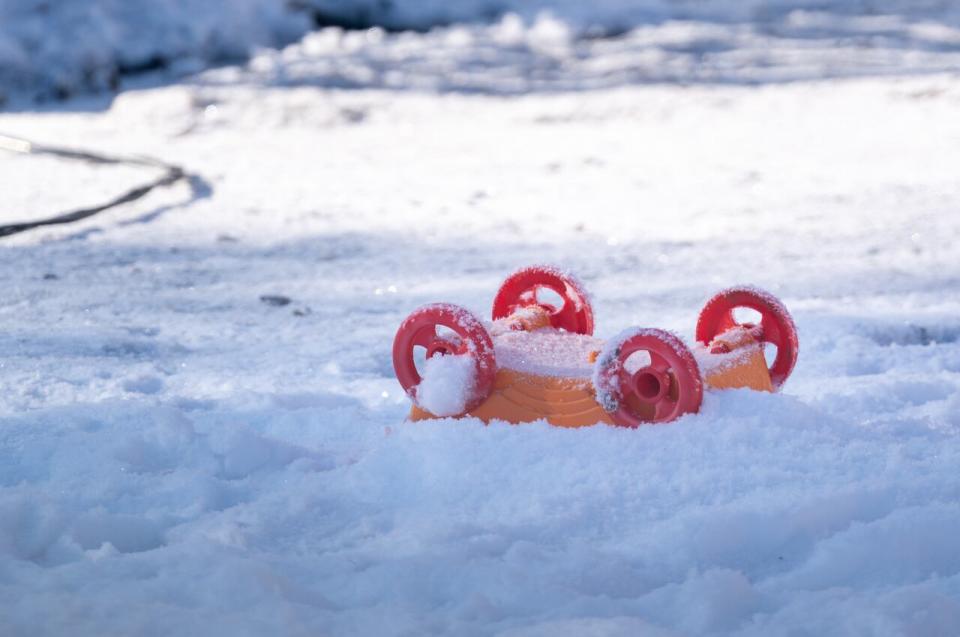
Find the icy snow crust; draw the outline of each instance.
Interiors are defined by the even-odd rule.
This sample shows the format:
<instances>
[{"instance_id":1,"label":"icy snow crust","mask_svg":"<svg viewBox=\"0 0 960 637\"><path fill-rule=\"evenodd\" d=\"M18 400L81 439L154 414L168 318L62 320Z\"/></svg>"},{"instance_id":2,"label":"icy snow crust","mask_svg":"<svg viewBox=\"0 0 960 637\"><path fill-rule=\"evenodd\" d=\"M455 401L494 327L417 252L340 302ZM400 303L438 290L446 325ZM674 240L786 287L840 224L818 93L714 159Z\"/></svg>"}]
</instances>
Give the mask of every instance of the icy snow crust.
<instances>
[{"instance_id":1,"label":"icy snow crust","mask_svg":"<svg viewBox=\"0 0 960 637\"><path fill-rule=\"evenodd\" d=\"M123 94L103 113L72 102L70 112L0 114L0 129L44 141L157 156L187 165L211 185L204 198L182 184L82 223L16 237L0 246L0 635L209 635L212 628L231 635L837 635L955 635L960 633L960 284L959 77L948 75L765 85L662 85L514 97L194 84ZM600 339L633 324L671 329L691 344L697 312L712 294L736 281L751 281L783 298L801 329L803 354L783 393L706 392L701 413L658 427L567 429L452 420L405 423L411 402L394 378L389 352L395 331L413 307L441 300L484 311L506 273L541 260L559 263L581 274L593 296ZM0 154L4 221L98 201L142 180L141 171ZM794 53L792 67L814 76L856 42ZM753 59L751 49L727 49L737 25L714 24L719 60ZM762 76L778 63L777 38L771 34L770 63L737 71ZM415 51L430 50L435 34L403 36ZM856 55L892 54L871 37ZM570 87L586 77L543 66ZM721 62L698 40L704 68ZM291 298L282 308L259 301L264 294ZM612 60L586 56L570 72Z\"/></svg>"}]
</instances>

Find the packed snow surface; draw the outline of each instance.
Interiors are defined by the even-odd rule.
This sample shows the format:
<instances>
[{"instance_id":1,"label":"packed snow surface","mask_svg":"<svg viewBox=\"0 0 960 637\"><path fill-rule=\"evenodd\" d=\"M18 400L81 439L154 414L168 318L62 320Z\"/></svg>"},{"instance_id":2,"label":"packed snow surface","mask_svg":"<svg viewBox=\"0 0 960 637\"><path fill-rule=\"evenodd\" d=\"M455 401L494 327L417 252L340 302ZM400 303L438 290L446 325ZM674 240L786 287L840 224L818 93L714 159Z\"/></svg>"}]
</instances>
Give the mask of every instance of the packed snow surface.
<instances>
[{"instance_id":1,"label":"packed snow surface","mask_svg":"<svg viewBox=\"0 0 960 637\"><path fill-rule=\"evenodd\" d=\"M462 414L476 389L476 362L474 357L468 354L462 355L437 355L426 359L421 381L416 390L416 399L419 406L437 416L444 417Z\"/></svg>"},{"instance_id":2,"label":"packed snow surface","mask_svg":"<svg viewBox=\"0 0 960 637\"><path fill-rule=\"evenodd\" d=\"M520 45L483 40L444 72L437 58L418 57L459 27L423 34L319 34L360 48L339 58L362 69L350 91L330 87L330 68L311 42L185 83L66 103L64 109L0 115L0 131L43 141L182 162L197 177L76 225L45 229L4 240L0 261L0 635L447 635L955 635L960 633L960 184L960 78L954 72L907 77L906 70L954 53L895 39L902 24L925 20L920 8L877 38L820 40L810 49L778 49L775 33L765 63L750 24L716 23L709 39L693 30L646 58L639 37L581 43L549 65ZM802 348L798 364L782 393L706 392L702 411L671 424L641 428L484 425L473 419L405 422L411 403L393 375L390 344L402 319L421 304L447 300L486 316L500 281L520 266L556 262L577 273L592 296L599 339L631 326L668 329L691 344L698 311L715 292L738 283L755 283L782 298L796 320ZM3 223L99 203L153 177L147 169L90 165L0 153ZM768 77L832 75L834 60L905 72L900 76L765 84ZM612 81L622 69L661 68L649 60L666 59L679 84L639 85ZM700 83L698 69L757 82ZM445 77L441 95L414 90ZM924 30L952 38L948 22ZM488 56L506 63L498 75Z\"/></svg>"}]
</instances>

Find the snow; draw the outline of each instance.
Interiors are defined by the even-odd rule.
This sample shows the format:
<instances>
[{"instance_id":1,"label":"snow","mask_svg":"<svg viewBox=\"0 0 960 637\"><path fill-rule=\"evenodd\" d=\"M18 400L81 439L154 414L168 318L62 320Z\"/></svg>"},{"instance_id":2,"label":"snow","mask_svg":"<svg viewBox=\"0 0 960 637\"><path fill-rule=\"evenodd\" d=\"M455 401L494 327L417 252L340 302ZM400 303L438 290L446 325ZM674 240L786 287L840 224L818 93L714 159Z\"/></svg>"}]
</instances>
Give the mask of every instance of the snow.
<instances>
[{"instance_id":1,"label":"snow","mask_svg":"<svg viewBox=\"0 0 960 637\"><path fill-rule=\"evenodd\" d=\"M4 97L23 93L41 98L64 97L82 91L110 89L121 81L120 74L170 67L174 75L182 75L210 64L245 58L258 46L274 46L291 42L309 29L311 22L305 13L292 11L282 2L275 0L208 0L198 3L187 0L73 0L62 2L43 0L0 0L0 106Z\"/></svg>"},{"instance_id":2,"label":"snow","mask_svg":"<svg viewBox=\"0 0 960 637\"><path fill-rule=\"evenodd\" d=\"M709 347L694 342L690 349L703 376L705 377L742 364L763 345L757 344L750 344L740 347L728 352L716 353L712 352Z\"/></svg>"},{"instance_id":3,"label":"snow","mask_svg":"<svg viewBox=\"0 0 960 637\"><path fill-rule=\"evenodd\" d=\"M7 100L16 108L29 108L30 99L59 99L86 91L107 91L118 85L139 85L135 76L151 70L168 79L181 79L202 68L256 56L248 76L279 85L311 82L327 86L477 91L518 94L531 90L564 90L620 86L649 81L743 83L884 74L951 72L960 65L960 4L935 0L721 0L606 0L586 3L579 0L307 0L207 0L199 4L183 0L73 0L65 3L42 0L0 0L0 105ZM291 44L316 24L334 24L279 52L262 48ZM427 33L387 33L384 29L413 29ZM235 83L234 71L226 69L226 82ZM372 27L346 32L342 27Z\"/></svg>"},{"instance_id":4,"label":"snow","mask_svg":"<svg viewBox=\"0 0 960 637\"><path fill-rule=\"evenodd\" d=\"M436 416L444 417L460 415L464 412L475 390L476 380L476 359L470 355L439 355L425 359L421 383L416 388L416 400L419 406Z\"/></svg>"},{"instance_id":5,"label":"snow","mask_svg":"<svg viewBox=\"0 0 960 637\"><path fill-rule=\"evenodd\" d=\"M960 64L960 6L943 10L936 35L916 27L921 13L914 11L877 18L868 16L837 16L825 10L774 11L765 18L727 24L733 17L720 20L699 15L632 21L614 38L589 37L589 24L545 13L527 19L510 12L493 24L459 24L434 29L423 35L385 33L381 28L347 32L335 26L307 35L302 41L278 51L261 51L244 73L230 68L209 73L208 82L251 82L278 86L311 85L345 88L376 88L429 91L462 91L499 94L523 94L533 91L573 91L656 82L747 84L849 77L953 72ZM687 7L711 7L711 3L683 3Z\"/></svg>"},{"instance_id":6,"label":"snow","mask_svg":"<svg viewBox=\"0 0 960 637\"><path fill-rule=\"evenodd\" d=\"M389 4L373 0L305 0L307 4L319 12L327 21L358 25L379 25L394 29L424 29L434 25L487 20L508 11L528 21L548 13L595 35L601 33L616 34L640 23L655 23L671 19L701 20L721 23L752 22L784 18L808 28L836 29L848 23L874 24L886 31L895 31L900 24L896 17L922 22L916 29L933 34L943 34L945 26L923 20L938 17L956 17L956 8L937 1L873 0L866 4L855 0L701 0L697 2L678 0L597 0L588 4L577 0L474 0L451 2L444 0L393 0Z\"/></svg>"},{"instance_id":7,"label":"snow","mask_svg":"<svg viewBox=\"0 0 960 637\"><path fill-rule=\"evenodd\" d=\"M572 378L589 378L593 371L592 355L601 350L603 346L603 341L589 336L568 333L547 328L531 332L519 331L505 331L493 334L493 338L498 366L521 372L545 376Z\"/></svg>"},{"instance_id":8,"label":"snow","mask_svg":"<svg viewBox=\"0 0 960 637\"><path fill-rule=\"evenodd\" d=\"M209 186L204 192L184 183L72 226L43 229L4 240L0 264L0 635L10 635L229 634L688 635L952 635L960 632L960 472L960 181L960 84L952 51L895 35L927 18L923 7L889 18L860 15L833 24L812 9L792 19L837 30L789 49L783 36L758 39L763 23L713 23L716 55L704 48L699 26L650 24L643 34L674 37L644 50L640 34L589 42L578 39L554 67L522 45L497 44L485 26L456 26L423 34L365 34L360 53L334 55L337 62L388 60L397 78L373 75L348 90L329 86L326 59L301 45L184 82L0 115L0 131L42 141L181 162ZM797 367L781 393L705 392L703 410L669 425L639 428L484 425L473 419L406 422L410 401L393 376L390 349L397 326L419 305L447 300L486 317L500 281L520 266L554 262L578 274L592 296L599 339L633 326L669 329L691 344L698 311L714 292L749 280L781 298L794 316L803 341ZM147 168L94 166L2 153L3 223L98 203L153 176ZM463 32L484 38L445 68L433 57L412 68L400 64ZM677 83L630 83L652 68ZM870 23L862 47L845 35ZM353 38L329 29L313 37ZM475 66L486 55L505 64ZM411 57L393 57L405 41Z\"/></svg>"}]
</instances>

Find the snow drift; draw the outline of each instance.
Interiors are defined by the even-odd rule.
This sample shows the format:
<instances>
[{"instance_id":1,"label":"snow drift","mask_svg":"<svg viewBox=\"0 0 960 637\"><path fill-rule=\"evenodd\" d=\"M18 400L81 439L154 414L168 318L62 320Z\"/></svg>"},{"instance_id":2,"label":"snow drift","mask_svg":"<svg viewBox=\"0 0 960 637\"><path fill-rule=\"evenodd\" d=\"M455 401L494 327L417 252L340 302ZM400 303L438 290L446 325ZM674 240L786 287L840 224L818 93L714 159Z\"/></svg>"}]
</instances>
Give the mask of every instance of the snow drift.
<instances>
[{"instance_id":1,"label":"snow drift","mask_svg":"<svg viewBox=\"0 0 960 637\"><path fill-rule=\"evenodd\" d=\"M456 0L296 0L212 0L198 3L185 0L79 0L68 2L37 0L0 0L0 96L66 97L81 91L115 88L123 74L163 68L180 75L218 63L243 60L259 48L284 46L316 27L410 29L425 31L453 24L497 22L509 14L506 28L493 31L457 29L422 39L390 38L383 52L367 52L361 65L372 67L352 76L348 70L358 63L343 53L355 53L362 36L345 51L315 39L305 50L319 53L322 62L307 77L327 85L476 89L476 80L462 81L478 67L491 66L495 76L513 75L514 92L538 87L537 76L552 68L577 66L607 48L610 59L594 60L588 86L667 80L758 81L798 79L798 74L764 73L763 68L796 60L798 55L815 58L815 67L806 66L799 77L902 72L897 66L906 62L912 70L943 70L956 67L956 60L935 55L957 51L960 46L960 5L935 1L877 0L705 0L697 3L680 0ZM442 83L414 81L433 57L439 66L431 73L453 75ZM599 36L626 36L626 42L595 45ZM846 51L824 60L825 50L840 44ZM367 44L381 45L383 33L375 30ZM511 48L530 49L519 64ZM464 59L451 70L442 58ZM746 47L753 55L722 55ZM380 76L398 71L404 83ZM584 87L583 77L561 88ZM491 57L490 45L506 48ZM285 78L298 78L296 68Z\"/></svg>"},{"instance_id":2,"label":"snow drift","mask_svg":"<svg viewBox=\"0 0 960 637\"><path fill-rule=\"evenodd\" d=\"M291 42L309 28L310 20L304 13L290 11L284 2L273 0L205 0L201 2L186 0L73 0L66 2L51 2L47 0L0 0L0 95L18 92L41 97L67 97L80 91L106 89L116 86L120 74L175 66L181 71L197 70L211 63L245 59L257 46L274 46Z\"/></svg>"}]
</instances>

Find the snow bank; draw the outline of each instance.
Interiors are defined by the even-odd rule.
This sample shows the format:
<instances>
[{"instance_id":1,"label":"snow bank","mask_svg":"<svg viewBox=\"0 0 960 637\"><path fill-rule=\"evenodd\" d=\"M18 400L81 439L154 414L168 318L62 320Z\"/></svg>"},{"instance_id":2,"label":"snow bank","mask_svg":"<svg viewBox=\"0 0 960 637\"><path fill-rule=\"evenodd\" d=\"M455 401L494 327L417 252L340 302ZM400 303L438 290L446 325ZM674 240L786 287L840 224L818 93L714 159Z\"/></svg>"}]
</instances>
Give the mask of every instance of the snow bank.
<instances>
[{"instance_id":1,"label":"snow bank","mask_svg":"<svg viewBox=\"0 0 960 637\"><path fill-rule=\"evenodd\" d=\"M79 0L68 2L37 0L0 0L0 93L60 98L80 91L112 88L124 72L169 67L179 74L224 61L245 59L256 47L284 46L318 25L335 25L282 54L283 73L269 54L256 67L272 82L310 82L330 86L371 86L512 92L537 89L570 89L655 81L778 81L828 76L956 69L960 36L960 4L936 2L829 0L703 0L603 0L595 3L576 0L308 0L292 3L276 0L212 0L198 3L185 0ZM381 29L418 29L424 34L387 34ZM344 37L343 28L378 27ZM463 24L501 22L494 29Z\"/></svg>"},{"instance_id":2,"label":"snow bank","mask_svg":"<svg viewBox=\"0 0 960 637\"><path fill-rule=\"evenodd\" d=\"M462 22L489 21L506 13L512 13L530 22L545 11L573 26L577 32L594 34L623 32L639 24L654 23L670 19L708 21L724 23L764 21L781 18L795 11L831 12L841 15L918 13L942 10L944 3L935 1L913 2L906 0L733 0L597 0L590 2L579 0L395 0L386 3L380 0L305 0L305 4L318 12L321 22L360 27L381 26L392 29L428 29L434 26Z\"/></svg>"},{"instance_id":3,"label":"snow bank","mask_svg":"<svg viewBox=\"0 0 960 637\"><path fill-rule=\"evenodd\" d=\"M960 66L960 8L959 4L928 17L921 10L884 16L831 14L822 10L782 14L759 13L757 19L743 22L684 17L640 22L613 38L590 37L585 25L547 13L525 18L511 12L490 25L457 24L420 34L388 33L379 28L348 32L336 26L309 34L300 42L281 51L262 51L244 72L237 68L208 76L213 83L247 82L283 86L313 85L322 87L518 94L540 91L572 91L637 84L672 83L750 84L883 74L949 72ZM710 3L689 3L683 7L710 7Z\"/></svg>"},{"instance_id":4,"label":"snow bank","mask_svg":"<svg viewBox=\"0 0 960 637\"><path fill-rule=\"evenodd\" d=\"M173 66L183 71L205 67L211 63L244 59L258 46L278 46L297 38L309 28L310 20L304 12L292 12L284 2L276 0L205 0L201 2L186 0L71 0L67 2L51 2L47 0L0 0L0 99L4 93L22 92L43 97L65 97L80 91L115 87L120 73Z\"/></svg>"}]
</instances>

